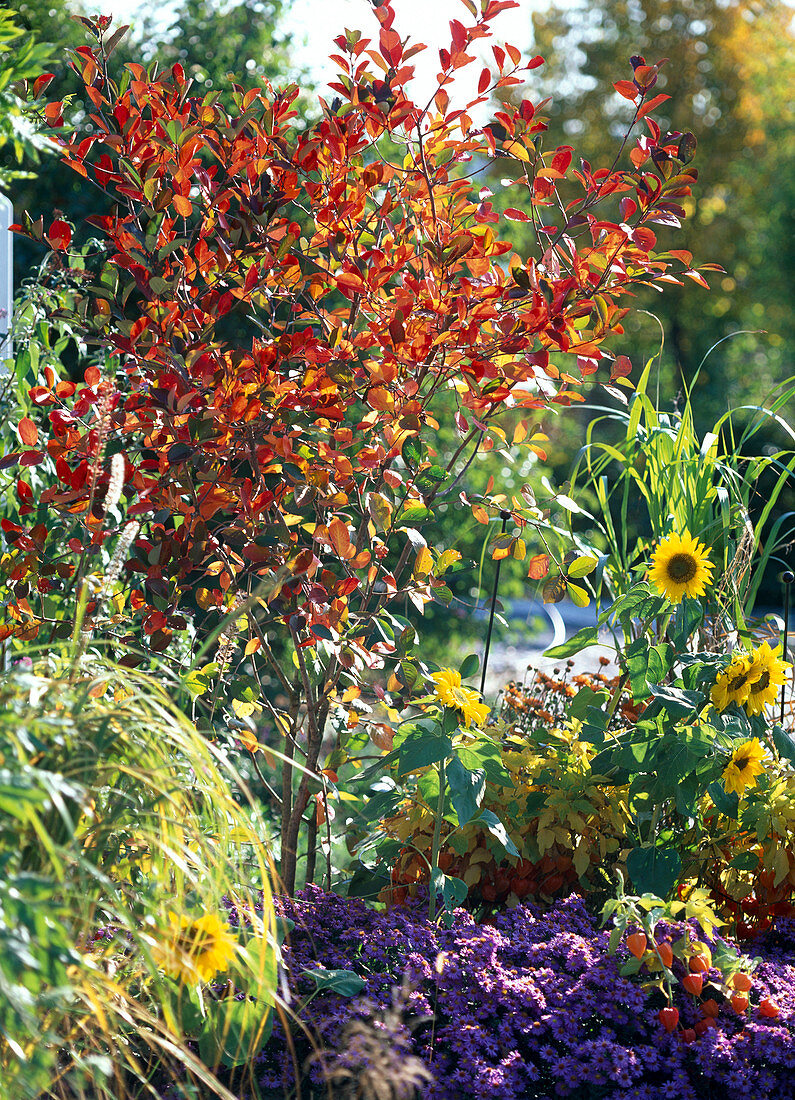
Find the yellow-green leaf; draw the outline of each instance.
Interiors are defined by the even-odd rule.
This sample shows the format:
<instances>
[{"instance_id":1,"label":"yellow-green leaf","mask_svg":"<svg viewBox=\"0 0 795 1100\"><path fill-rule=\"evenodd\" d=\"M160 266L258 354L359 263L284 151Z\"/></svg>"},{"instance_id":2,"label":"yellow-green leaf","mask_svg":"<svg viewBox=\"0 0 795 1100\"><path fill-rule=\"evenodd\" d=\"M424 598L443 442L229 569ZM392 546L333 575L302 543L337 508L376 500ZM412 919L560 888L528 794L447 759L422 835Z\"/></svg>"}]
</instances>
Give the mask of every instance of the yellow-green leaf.
<instances>
[{"instance_id":1,"label":"yellow-green leaf","mask_svg":"<svg viewBox=\"0 0 795 1100\"><path fill-rule=\"evenodd\" d=\"M567 587L568 594L574 604L579 607L584 607L588 606L590 599L587 591L580 586L569 583Z\"/></svg>"},{"instance_id":2,"label":"yellow-green leaf","mask_svg":"<svg viewBox=\"0 0 795 1100\"><path fill-rule=\"evenodd\" d=\"M589 575L596 567L598 563L597 558L590 556L580 556L575 558L567 568L567 576L570 578L580 578Z\"/></svg>"}]
</instances>

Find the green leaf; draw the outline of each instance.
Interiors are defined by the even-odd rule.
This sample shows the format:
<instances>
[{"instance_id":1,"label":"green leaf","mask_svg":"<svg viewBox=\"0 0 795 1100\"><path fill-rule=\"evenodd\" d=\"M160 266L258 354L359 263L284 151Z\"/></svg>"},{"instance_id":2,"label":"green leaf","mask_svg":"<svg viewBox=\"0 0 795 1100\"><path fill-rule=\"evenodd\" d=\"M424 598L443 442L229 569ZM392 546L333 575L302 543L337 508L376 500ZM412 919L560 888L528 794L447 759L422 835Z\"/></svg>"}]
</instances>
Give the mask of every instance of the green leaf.
<instances>
[{"instance_id":1,"label":"green leaf","mask_svg":"<svg viewBox=\"0 0 795 1100\"><path fill-rule=\"evenodd\" d=\"M587 627L579 631L564 643L546 650L544 656L554 659L567 658L581 651L589 646L598 643L598 627Z\"/></svg>"},{"instance_id":2,"label":"green leaf","mask_svg":"<svg viewBox=\"0 0 795 1100\"><path fill-rule=\"evenodd\" d=\"M685 597L678 606L670 627L669 632L675 651L684 651L688 642L703 621L704 610L700 600Z\"/></svg>"},{"instance_id":3,"label":"green leaf","mask_svg":"<svg viewBox=\"0 0 795 1100\"><path fill-rule=\"evenodd\" d=\"M413 436L407 439L403 444L401 450L401 456L408 467L415 467L419 465L422 460L423 450L423 446L420 440Z\"/></svg>"},{"instance_id":4,"label":"green leaf","mask_svg":"<svg viewBox=\"0 0 795 1100\"><path fill-rule=\"evenodd\" d=\"M641 893L652 893L662 898L666 897L676 882L682 866L679 854L675 849L661 847L633 848L627 859L627 870L637 890Z\"/></svg>"},{"instance_id":5,"label":"green leaf","mask_svg":"<svg viewBox=\"0 0 795 1100\"><path fill-rule=\"evenodd\" d=\"M481 810L478 816L472 823L484 825L491 835L498 840L509 855L518 858L519 853L514 843L508 835L504 825L491 810Z\"/></svg>"},{"instance_id":6,"label":"green leaf","mask_svg":"<svg viewBox=\"0 0 795 1100\"><path fill-rule=\"evenodd\" d=\"M450 913L465 900L468 893L468 888L465 882L458 878L446 875L438 868L434 868L431 873L431 879L430 888L437 896L442 895L444 910Z\"/></svg>"},{"instance_id":7,"label":"green leaf","mask_svg":"<svg viewBox=\"0 0 795 1100\"><path fill-rule=\"evenodd\" d=\"M199 697L212 688L214 678L213 674L207 671L207 667L202 669L195 669L188 673L183 679L182 683L193 699ZM217 666L213 665L213 671L217 671Z\"/></svg>"},{"instance_id":8,"label":"green leaf","mask_svg":"<svg viewBox=\"0 0 795 1100\"><path fill-rule=\"evenodd\" d=\"M608 691L595 691L589 687L582 687L568 704L567 709L569 717L580 720L584 718L590 706L600 710L610 698Z\"/></svg>"},{"instance_id":9,"label":"green leaf","mask_svg":"<svg viewBox=\"0 0 795 1100\"><path fill-rule=\"evenodd\" d=\"M502 761L502 757L499 746L489 739L483 737L472 744L457 746L455 750L456 756L463 766L470 771L484 770L487 781L502 786L508 786L512 783L511 778Z\"/></svg>"},{"instance_id":10,"label":"green leaf","mask_svg":"<svg viewBox=\"0 0 795 1100\"><path fill-rule=\"evenodd\" d=\"M261 1002L250 1000L240 1001L229 998L220 1001L206 1001L207 1018L199 1038L199 1050L202 1060L211 1068L220 1065L229 1068L245 1064L262 1049L270 1037L273 1025L272 1009L263 1007Z\"/></svg>"},{"instance_id":11,"label":"green leaf","mask_svg":"<svg viewBox=\"0 0 795 1100\"><path fill-rule=\"evenodd\" d=\"M354 865L354 872L352 877L348 882L346 895L351 898L368 898L375 899L383 890L391 885L391 876L390 871L386 863L377 865L371 868L358 860Z\"/></svg>"},{"instance_id":12,"label":"green leaf","mask_svg":"<svg viewBox=\"0 0 795 1100\"><path fill-rule=\"evenodd\" d=\"M446 759L454 753L451 739L437 732L433 733L422 730L416 730L403 741L400 747L398 757L398 775L403 775L415 771Z\"/></svg>"},{"instance_id":13,"label":"green leaf","mask_svg":"<svg viewBox=\"0 0 795 1100\"><path fill-rule=\"evenodd\" d=\"M608 716L605 711L598 707L588 706L585 715L579 738L590 743L600 745L604 743L604 737L608 722Z\"/></svg>"},{"instance_id":14,"label":"green leaf","mask_svg":"<svg viewBox=\"0 0 795 1100\"><path fill-rule=\"evenodd\" d=\"M363 818L368 823L381 819L392 814L399 804L403 797L402 792L395 788L378 791L371 798L367 799L361 812Z\"/></svg>"},{"instance_id":15,"label":"green leaf","mask_svg":"<svg viewBox=\"0 0 795 1100\"><path fill-rule=\"evenodd\" d=\"M721 781L716 780L707 787L707 792L720 813L729 818L737 819L739 808L739 800L737 794L733 792L730 793L726 791Z\"/></svg>"},{"instance_id":16,"label":"green leaf","mask_svg":"<svg viewBox=\"0 0 795 1100\"><path fill-rule=\"evenodd\" d=\"M422 470L416 477L415 482L418 487L423 492L443 483L449 476L446 470L437 465L433 465Z\"/></svg>"},{"instance_id":17,"label":"green leaf","mask_svg":"<svg viewBox=\"0 0 795 1100\"><path fill-rule=\"evenodd\" d=\"M467 680L476 674L479 669L480 664L479 657L475 654L468 654L463 660L459 668L459 673L463 681Z\"/></svg>"},{"instance_id":18,"label":"green leaf","mask_svg":"<svg viewBox=\"0 0 795 1100\"><path fill-rule=\"evenodd\" d=\"M795 764L795 739L779 725L775 724L770 731L774 745L781 757L790 762Z\"/></svg>"},{"instance_id":19,"label":"green leaf","mask_svg":"<svg viewBox=\"0 0 795 1100\"><path fill-rule=\"evenodd\" d=\"M633 641L626 647L625 654L627 669L629 673L632 693L635 700L643 700L653 693L652 685L659 684L669 672L673 662L673 650L667 643L659 645L650 645L644 636Z\"/></svg>"},{"instance_id":20,"label":"green leaf","mask_svg":"<svg viewBox=\"0 0 795 1100\"><path fill-rule=\"evenodd\" d=\"M457 815L459 826L463 827L476 815L485 790L485 772L481 769L473 771L468 770L456 755L449 763L446 770L447 780L449 785L453 806Z\"/></svg>"},{"instance_id":21,"label":"green leaf","mask_svg":"<svg viewBox=\"0 0 795 1100\"><path fill-rule=\"evenodd\" d=\"M736 856L729 862L729 866L735 869L746 871L755 871L759 866L759 856L753 853L745 852Z\"/></svg>"},{"instance_id":22,"label":"green leaf","mask_svg":"<svg viewBox=\"0 0 795 1100\"><path fill-rule=\"evenodd\" d=\"M431 516L430 510L422 504L408 504L401 512L399 516L399 521L403 524L415 524L427 519Z\"/></svg>"},{"instance_id":23,"label":"green leaf","mask_svg":"<svg viewBox=\"0 0 795 1100\"><path fill-rule=\"evenodd\" d=\"M302 976L309 977L315 984L319 992L328 991L336 993L346 997L352 997L361 992L365 986L365 981L356 973L348 970L340 969L329 970L319 969L306 969L301 972Z\"/></svg>"},{"instance_id":24,"label":"green leaf","mask_svg":"<svg viewBox=\"0 0 795 1100\"><path fill-rule=\"evenodd\" d=\"M703 696L699 693L665 685L649 684L650 694L655 698L647 708L643 717L651 718L662 710L674 717L692 716L698 713L704 703Z\"/></svg>"}]
</instances>

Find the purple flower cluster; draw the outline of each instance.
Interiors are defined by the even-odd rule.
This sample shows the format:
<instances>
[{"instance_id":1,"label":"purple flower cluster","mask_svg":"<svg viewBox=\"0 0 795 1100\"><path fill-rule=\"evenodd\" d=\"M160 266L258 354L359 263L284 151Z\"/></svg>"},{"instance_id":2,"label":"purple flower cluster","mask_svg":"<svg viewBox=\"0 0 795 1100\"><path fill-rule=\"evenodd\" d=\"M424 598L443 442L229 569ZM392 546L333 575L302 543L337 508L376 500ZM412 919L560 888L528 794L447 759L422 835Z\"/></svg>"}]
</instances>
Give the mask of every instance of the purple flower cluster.
<instances>
[{"instance_id":1,"label":"purple flower cluster","mask_svg":"<svg viewBox=\"0 0 795 1100\"><path fill-rule=\"evenodd\" d=\"M720 1095L723 1100L795 1096L795 925L785 940L758 945L763 959L755 976L753 1002L772 996L782 1009L778 1020L765 1019L753 1008L741 1018L727 1004L714 1027L689 1046L662 1028L656 1015L663 1002L642 990L637 979L622 978L618 971L627 954L610 957L607 952L608 931L598 929L579 897L569 897L544 914L522 905L481 926L466 911L458 910L449 930L429 923L420 904L375 913L363 903L309 888L292 901L282 900L282 913L296 923L284 952L295 1004L311 994L315 983L300 972L317 967L352 970L361 976L370 1018L379 1007L387 1015L394 1006L394 990L406 977L410 986L396 1049L410 1050L427 1065L434 1078L421 1094L431 1100L547 1100L571 1096L583 1100L693 1100ZM294 1052L280 1025L258 1061L257 1076L266 1095L279 1096L295 1084L295 1065L303 1074L303 1094L323 1096L317 1049L339 1053L345 1030L357 1013L356 1002L330 992L315 996L301 1016L313 1040L293 1031ZM695 999L680 990L676 1000L685 1028L701 1017Z\"/></svg>"}]
</instances>

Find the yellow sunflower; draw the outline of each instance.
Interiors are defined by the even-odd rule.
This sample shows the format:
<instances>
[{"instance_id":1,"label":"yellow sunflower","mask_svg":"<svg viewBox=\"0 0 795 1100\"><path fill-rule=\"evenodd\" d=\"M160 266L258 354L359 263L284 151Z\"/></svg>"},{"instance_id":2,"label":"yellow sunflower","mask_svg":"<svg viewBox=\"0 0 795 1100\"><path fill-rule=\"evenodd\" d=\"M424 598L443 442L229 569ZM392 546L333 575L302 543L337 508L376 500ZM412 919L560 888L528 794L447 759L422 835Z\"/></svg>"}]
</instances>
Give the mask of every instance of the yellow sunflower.
<instances>
[{"instance_id":1,"label":"yellow sunflower","mask_svg":"<svg viewBox=\"0 0 795 1100\"><path fill-rule=\"evenodd\" d=\"M750 655L738 655L718 678L711 690L711 699L717 710L724 711L732 702L740 706L746 703L753 683L761 677L762 673L760 668L756 667Z\"/></svg>"},{"instance_id":2,"label":"yellow sunflower","mask_svg":"<svg viewBox=\"0 0 795 1100\"><path fill-rule=\"evenodd\" d=\"M155 961L172 977L186 983L209 982L218 973L227 969L235 954L236 942L229 929L215 914L206 913L195 919L170 913L169 918L171 925L170 935L152 951Z\"/></svg>"},{"instance_id":3,"label":"yellow sunflower","mask_svg":"<svg viewBox=\"0 0 795 1100\"><path fill-rule=\"evenodd\" d=\"M454 670L446 668L431 676L436 685L436 698L444 705L458 710L466 726L483 725L490 712L489 707L481 702L478 694L475 690L463 686L460 674Z\"/></svg>"},{"instance_id":4,"label":"yellow sunflower","mask_svg":"<svg viewBox=\"0 0 795 1100\"><path fill-rule=\"evenodd\" d=\"M787 671L791 669L792 665L780 659L781 647L773 648L766 642L754 649L751 655L751 671L757 675L751 684L745 703L748 715L761 714L766 706L775 704L785 682Z\"/></svg>"},{"instance_id":5,"label":"yellow sunflower","mask_svg":"<svg viewBox=\"0 0 795 1100\"><path fill-rule=\"evenodd\" d=\"M734 750L722 776L725 789L728 793L735 792L741 799L747 787L755 786L759 775L765 770L763 761L764 751L761 744L756 737L741 744Z\"/></svg>"},{"instance_id":6,"label":"yellow sunflower","mask_svg":"<svg viewBox=\"0 0 795 1100\"><path fill-rule=\"evenodd\" d=\"M679 603L685 597L697 597L704 594L706 586L712 583L711 571L714 567L709 561L705 546L696 540L685 530L681 536L673 534L663 539L654 554L649 576L652 583L671 603Z\"/></svg>"}]
</instances>

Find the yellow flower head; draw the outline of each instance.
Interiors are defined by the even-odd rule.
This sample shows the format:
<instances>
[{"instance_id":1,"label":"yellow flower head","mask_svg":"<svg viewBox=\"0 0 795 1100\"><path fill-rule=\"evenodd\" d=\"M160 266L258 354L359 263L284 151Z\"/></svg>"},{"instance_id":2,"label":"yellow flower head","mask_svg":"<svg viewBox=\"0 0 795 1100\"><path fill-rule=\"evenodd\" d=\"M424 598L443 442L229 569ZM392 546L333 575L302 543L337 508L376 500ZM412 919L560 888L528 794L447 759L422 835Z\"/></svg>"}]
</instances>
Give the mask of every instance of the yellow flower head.
<instances>
[{"instance_id":1,"label":"yellow flower head","mask_svg":"<svg viewBox=\"0 0 795 1100\"><path fill-rule=\"evenodd\" d=\"M761 744L756 737L739 745L734 751L722 775L724 786L727 792L735 792L741 799L747 787L756 786L757 777L764 771L764 751Z\"/></svg>"},{"instance_id":2,"label":"yellow flower head","mask_svg":"<svg viewBox=\"0 0 795 1100\"><path fill-rule=\"evenodd\" d=\"M654 554L649 577L654 586L672 603L679 603L685 597L697 597L704 594L706 586L712 583L711 571L714 567L709 561L705 546L693 538L685 530L681 536L673 534L662 540Z\"/></svg>"},{"instance_id":3,"label":"yellow flower head","mask_svg":"<svg viewBox=\"0 0 795 1100\"><path fill-rule=\"evenodd\" d=\"M217 973L226 970L235 953L236 943L227 926L214 914L207 913L195 919L170 913L171 933L167 939L156 947L153 953L155 960L171 977L190 984L210 981Z\"/></svg>"},{"instance_id":4,"label":"yellow flower head","mask_svg":"<svg viewBox=\"0 0 795 1100\"><path fill-rule=\"evenodd\" d=\"M481 702L478 694L475 690L463 686L460 674L454 670L447 668L433 674L432 678L436 685L436 698L445 706L457 709L467 727L474 725L479 726L485 722L490 712L489 707Z\"/></svg>"},{"instance_id":5,"label":"yellow flower head","mask_svg":"<svg viewBox=\"0 0 795 1100\"><path fill-rule=\"evenodd\" d=\"M732 702L740 706L746 703L753 683L761 677L761 669L755 666L753 660L749 655L741 655L734 658L731 663L717 679L711 691L711 699L717 710L724 711Z\"/></svg>"},{"instance_id":6,"label":"yellow flower head","mask_svg":"<svg viewBox=\"0 0 795 1100\"><path fill-rule=\"evenodd\" d=\"M750 656L751 664L751 671L754 675L745 702L748 715L761 714L766 706L775 704L785 681L787 672L793 666L780 659L781 647L773 648L766 642L753 650Z\"/></svg>"}]
</instances>

